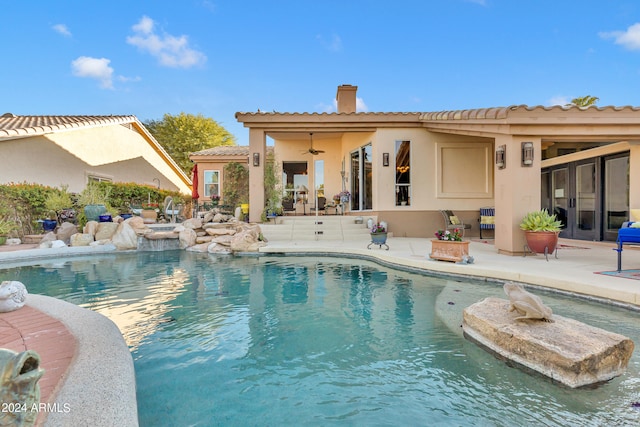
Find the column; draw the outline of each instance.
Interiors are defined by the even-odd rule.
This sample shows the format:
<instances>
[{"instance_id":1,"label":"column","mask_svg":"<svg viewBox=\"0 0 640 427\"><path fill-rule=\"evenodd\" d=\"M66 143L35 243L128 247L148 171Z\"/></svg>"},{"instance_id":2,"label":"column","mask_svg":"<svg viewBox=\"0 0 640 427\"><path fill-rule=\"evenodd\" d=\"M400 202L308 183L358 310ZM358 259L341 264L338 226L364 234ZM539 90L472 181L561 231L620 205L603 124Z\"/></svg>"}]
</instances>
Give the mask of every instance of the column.
<instances>
[{"instance_id":1,"label":"column","mask_svg":"<svg viewBox=\"0 0 640 427\"><path fill-rule=\"evenodd\" d=\"M524 231L520 230L519 225L523 218L528 212L540 209L541 189L541 138L505 135L496 137L494 150L503 144L506 148L506 160L504 169L495 168L494 173L495 209L495 246L499 253L514 255L523 253L526 241ZM534 142L534 161L532 166L528 167L521 166L522 152L521 145L523 141Z\"/></svg>"},{"instance_id":2,"label":"column","mask_svg":"<svg viewBox=\"0 0 640 427\"><path fill-rule=\"evenodd\" d=\"M251 128L249 132L249 212L249 222L260 222L262 213L265 207L264 186L264 169L266 158L266 135L263 129L257 129Z\"/></svg>"}]
</instances>

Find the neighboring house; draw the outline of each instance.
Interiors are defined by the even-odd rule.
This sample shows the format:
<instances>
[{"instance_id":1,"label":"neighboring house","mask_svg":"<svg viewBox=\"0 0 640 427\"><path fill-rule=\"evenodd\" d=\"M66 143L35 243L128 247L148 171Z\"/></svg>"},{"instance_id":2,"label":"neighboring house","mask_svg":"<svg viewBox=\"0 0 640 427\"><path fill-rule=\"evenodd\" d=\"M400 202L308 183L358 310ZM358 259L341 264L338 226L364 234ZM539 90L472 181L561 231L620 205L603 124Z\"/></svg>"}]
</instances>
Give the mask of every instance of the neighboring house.
<instances>
[{"instance_id":1,"label":"neighboring house","mask_svg":"<svg viewBox=\"0 0 640 427\"><path fill-rule=\"evenodd\" d=\"M18 116L8 113L0 116L0 157L5 159L0 176L0 183L21 182L36 183L57 187L67 185L70 192L81 192L89 181L135 182L187 194L191 193L191 180L158 143L135 116Z\"/></svg>"},{"instance_id":2,"label":"neighboring house","mask_svg":"<svg viewBox=\"0 0 640 427\"><path fill-rule=\"evenodd\" d=\"M521 106L426 113L356 113L356 86L342 85L337 90L337 113L313 113L237 112L235 118L249 128L250 158L264 158L267 136L274 141L275 159L285 172L289 165L304 164L303 172L296 166L298 182L306 178L309 190L315 188L327 196L345 189L351 192L350 214L362 216L375 215L387 221L394 236L429 237L444 225L439 210L450 209L473 227L468 235L478 235L480 207L495 206L495 246L502 253L515 254L524 252L524 233L517 227L527 212L544 208L557 213L567 225L560 236L577 239L613 240L622 221L628 218L629 208L640 208L640 109L632 107L535 107ZM264 162L250 162L250 221L259 221L261 210L252 207L264 205Z\"/></svg>"},{"instance_id":3,"label":"neighboring house","mask_svg":"<svg viewBox=\"0 0 640 427\"><path fill-rule=\"evenodd\" d=\"M200 197L199 202L210 202L213 195L222 198L224 191L224 169L226 165L233 162L242 164L246 167L249 162L249 146L219 146L195 152L190 154L189 158L198 166L198 193ZM273 147L267 147L268 152L272 152Z\"/></svg>"}]
</instances>

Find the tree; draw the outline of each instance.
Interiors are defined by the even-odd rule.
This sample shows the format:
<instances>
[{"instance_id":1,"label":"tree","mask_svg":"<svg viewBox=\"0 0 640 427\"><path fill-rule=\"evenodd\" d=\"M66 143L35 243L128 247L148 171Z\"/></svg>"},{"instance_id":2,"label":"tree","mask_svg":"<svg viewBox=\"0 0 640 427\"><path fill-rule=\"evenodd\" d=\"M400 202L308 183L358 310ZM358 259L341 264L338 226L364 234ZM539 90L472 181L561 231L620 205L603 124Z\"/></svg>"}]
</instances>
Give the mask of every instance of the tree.
<instances>
[{"instance_id":1,"label":"tree","mask_svg":"<svg viewBox=\"0 0 640 427\"><path fill-rule=\"evenodd\" d=\"M218 146L235 145L235 137L217 122L200 114L195 115L182 112L176 116L166 113L161 121L151 120L144 123L148 130L160 144L185 172L190 176L193 166L189 157L190 153Z\"/></svg>"},{"instance_id":2,"label":"tree","mask_svg":"<svg viewBox=\"0 0 640 427\"><path fill-rule=\"evenodd\" d=\"M567 105L574 105L580 107L587 107L593 105L595 105L599 98L594 96L587 95L587 96L575 98L571 100L571 103Z\"/></svg>"}]
</instances>

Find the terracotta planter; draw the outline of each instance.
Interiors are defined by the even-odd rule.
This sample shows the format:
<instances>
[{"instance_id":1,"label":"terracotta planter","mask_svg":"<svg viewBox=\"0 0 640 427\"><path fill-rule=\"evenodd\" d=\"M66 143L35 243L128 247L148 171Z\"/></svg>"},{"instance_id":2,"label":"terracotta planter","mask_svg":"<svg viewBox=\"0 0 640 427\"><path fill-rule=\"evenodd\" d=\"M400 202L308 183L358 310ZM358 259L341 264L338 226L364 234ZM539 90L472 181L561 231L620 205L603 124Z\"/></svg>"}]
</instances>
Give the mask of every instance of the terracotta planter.
<instances>
[{"instance_id":1,"label":"terracotta planter","mask_svg":"<svg viewBox=\"0 0 640 427\"><path fill-rule=\"evenodd\" d=\"M536 253L545 254L545 248L547 254L553 253L555 251L558 240L559 232L541 231L525 231L527 245L532 252Z\"/></svg>"},{"instance_id":2,"label":"terracotta planter","mask_svg":"<svg viewBox=\"0 0 640 427\"><path fill-rule=\"evenodd\" d=\"M431 259L456 262L461 262L464 258L469 256L469 241L448 241L435 239L430 242L432 242L432 251L430 255Z\"/></svg>"},{"instance_id":3,"label":"terracotta planter","mask_svg":"<svg viewBox=\"0 0 640 427\"><path fill-rule=\"evenodd\" d=\"M154 210L143 209L140 214L140 215L143 219L144 224L145 223L156 223L157 217L157 212Z\"/></svg>"}]
</instances>

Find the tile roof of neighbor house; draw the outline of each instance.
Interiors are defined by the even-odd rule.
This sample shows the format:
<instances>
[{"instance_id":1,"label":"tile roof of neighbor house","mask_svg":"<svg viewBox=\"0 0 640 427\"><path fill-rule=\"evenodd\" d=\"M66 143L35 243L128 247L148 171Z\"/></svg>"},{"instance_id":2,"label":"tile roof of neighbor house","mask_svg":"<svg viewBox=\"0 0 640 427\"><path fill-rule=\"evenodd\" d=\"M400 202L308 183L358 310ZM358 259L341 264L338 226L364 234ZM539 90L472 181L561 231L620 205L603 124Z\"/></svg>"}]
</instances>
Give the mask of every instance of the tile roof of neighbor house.
<instances>
[{"instance_id":1,"label":"tile roof of neighbor house","mask_svg":"<svg viewBox=\"0 0 640 427\"><path fill-rule=\"evenodd\" d=\"M192 156L249 156L250 150L250 146L218 146L191 153ZM267 146L266 149L268 153L273 153L273 146Z\"/></svg>"},{"instance_id":2,"label":"tile roof of neighbor house","mask_svg":"<svg viewBox=\"0 0 640 427\"><path fill-rule=\"evenodd\" d=\"M102 126L116 124L124 124L133 122L137 122L137 118L131 115L113 116L25 116L19 116L9 113L0 116L0 138L8 138L26 136L40 135L60 131L97 126Z\"/></svg>"}]
</instances>

